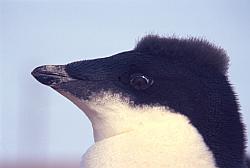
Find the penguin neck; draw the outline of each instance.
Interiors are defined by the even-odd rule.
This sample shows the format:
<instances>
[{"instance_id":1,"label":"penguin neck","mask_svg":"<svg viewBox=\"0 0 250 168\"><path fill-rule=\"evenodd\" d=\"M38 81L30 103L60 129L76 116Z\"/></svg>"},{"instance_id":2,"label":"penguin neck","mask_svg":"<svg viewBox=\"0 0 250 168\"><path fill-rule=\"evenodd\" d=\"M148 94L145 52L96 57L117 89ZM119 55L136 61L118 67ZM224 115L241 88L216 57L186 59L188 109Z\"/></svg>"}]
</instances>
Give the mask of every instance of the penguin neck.
<instances>
[{"instance_id":1,"label":"penguin neck","mask_svg":"<svg viewBox=\"0 0 250 168\"><path fill-rule=\"evenodd\" d=\"M237 99L226 77L205 80L202 86L203 90L206 94L201 97L196 97L196 100L200 100L195 103L194 111L182 110L180 109L189 119L202 136L205 142L213 153L215 157L218 167L228 168L237 167L245 167L245 142L244 127L241 120ZM202 110L202 113L197 112Z\"/></svg>"},{"instance_id":2,"label":"penguin neck","mask_svg":"<svg viewBox=\"0 0 250 168\"><path fill-rule=\"evenodd\" d=\"M193 127L187 117L175 112L175 113L161 107L145 107L142 109L134 109L133 113L138 115L133 116L131 120L125 122L130 124L124 124L122 120L118 123L112 123L112 127L117 127L116 130L122 130L114 135L108 134L97 140L95 144L84 154L82 164L84 168L94 168L103 167L101 168L116 167L124 168L127 167L139 167L158 168L162 167L175 168L201 168L199 167L208 168L216 168L213 156L209 149L204 142L202 136L198 133L197 129ZM102 127L94 123L94 132L105 131ZM112 129L111 125L107 124L107 130Z\"/></svg>"},{"instance_id":3,"label":"penguin neck","mask_svg":"<svg viewBox=\"0 0 250 168\"><path fill-rule=\"evenodd\" d=\"M84 154L82 163L84 168L103 168L118 167L122 168L133 167L139 167L156 168L160 167L177 168L201 168L216 168L213 155L205 143L202 137L194 126L191 125L189 119L185 116L166 107L160 106L133 106L126 99L119 96L107 95L87 101L75 103L86 113L92 123L95 140L95 144Z\"/></svg>"}]
</instances>

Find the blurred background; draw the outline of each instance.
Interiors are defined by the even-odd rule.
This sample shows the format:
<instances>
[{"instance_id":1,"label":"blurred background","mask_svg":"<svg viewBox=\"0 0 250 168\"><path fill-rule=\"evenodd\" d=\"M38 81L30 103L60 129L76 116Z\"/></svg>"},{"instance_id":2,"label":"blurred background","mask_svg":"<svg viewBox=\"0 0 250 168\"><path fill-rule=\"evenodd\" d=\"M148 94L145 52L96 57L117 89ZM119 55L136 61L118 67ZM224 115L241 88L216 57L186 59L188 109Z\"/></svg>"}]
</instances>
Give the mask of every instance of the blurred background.
<instances>
[{"instance_id":1,"label":"blurred background","mask_svg":"<svg viewBox=\"0 0 250 168\"><path fill-rule=\"evenodd\" d=\"M122 0L34 0L0 0L0 124L0 162L39 161L43 163L49 160L66 162L60 167L75 167L67 166L66 161L70 164L78 164L82 155L93 142L91 125L86 116L68 100L51 89L37 82L29 73L36 67L45 64L63 64L78 60L108 56L123 51L132 49L136 43L138 39L149 33L157 33L163 35L174 35L182 37L202 37L224 48L230 57L229 77L238 96L241 106L242 117L247 126L248 138L250 140L250 104L249 100L250 90L249 84L250 80L250 0L203 0Z\"/></svg>"}]
</instances>

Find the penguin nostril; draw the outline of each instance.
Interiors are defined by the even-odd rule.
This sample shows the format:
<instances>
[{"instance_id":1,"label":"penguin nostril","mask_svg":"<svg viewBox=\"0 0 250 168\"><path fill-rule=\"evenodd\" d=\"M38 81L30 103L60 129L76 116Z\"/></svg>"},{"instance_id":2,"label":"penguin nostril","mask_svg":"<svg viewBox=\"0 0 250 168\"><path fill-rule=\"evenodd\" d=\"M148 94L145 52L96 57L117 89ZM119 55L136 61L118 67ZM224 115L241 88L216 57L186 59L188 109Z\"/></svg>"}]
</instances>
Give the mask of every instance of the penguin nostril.
<instances>
[{"instance_id":1,"label":"penguin nostril","mask_svg":"<svg viewBox=\"0 0 250 168\"><path fill-rule=\"evenodd\" d=\"M69 74L70 77L77 80L86 81L90 81L90 78L87 76L73 76L72 74L72 76Z\"/></svg>"}]
</instances>

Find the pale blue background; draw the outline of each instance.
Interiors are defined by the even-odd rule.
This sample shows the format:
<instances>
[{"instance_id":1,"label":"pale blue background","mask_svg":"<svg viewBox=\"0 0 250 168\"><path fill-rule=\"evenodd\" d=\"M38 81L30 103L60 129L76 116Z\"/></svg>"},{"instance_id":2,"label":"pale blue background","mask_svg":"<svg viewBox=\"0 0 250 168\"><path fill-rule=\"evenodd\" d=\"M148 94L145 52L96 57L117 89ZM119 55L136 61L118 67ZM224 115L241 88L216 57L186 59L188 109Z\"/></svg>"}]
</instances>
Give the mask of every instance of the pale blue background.
<instances>
[{"instance_id":1,"label":"pale blue background","mask_svg":"<svg viewBox=\"0 0 250 168\"><path fill-rule=\"evenodd\" d=\"M0 74L0 158L5 159L30 158L41 158L80 157L93 142L90 122L83 113L70 102L50 88L38 83L30 74L34 67L44 64L62 64L78 60L108 56L123 51L132 49L139 38L148 33L158 33L162 35L175 35L183 37L193 36L198 37L204 37L210 41L224 48L227 52L231 60L229 73L230 79L239 97L244 120L250 131L250 105L249 101L250 87L250 4L250 0L161 0L84 0L80 1L32 0L28 1L16 0L2 0L0 4Z\"/></svg>"}]
</instances>

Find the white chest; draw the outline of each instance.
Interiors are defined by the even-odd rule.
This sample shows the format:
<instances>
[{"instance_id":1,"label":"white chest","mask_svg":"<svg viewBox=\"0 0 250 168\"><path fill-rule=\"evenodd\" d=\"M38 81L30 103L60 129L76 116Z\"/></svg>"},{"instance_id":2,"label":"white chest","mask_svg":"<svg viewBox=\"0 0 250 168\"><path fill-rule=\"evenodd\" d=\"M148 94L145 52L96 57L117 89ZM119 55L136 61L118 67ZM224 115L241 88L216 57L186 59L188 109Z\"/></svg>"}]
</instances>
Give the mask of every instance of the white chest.
<instances>
[{"instance_id":1,"label":"white chest","mask_svg":"<svg viewBox=\"0 0 250 168\"><path fill-rule=\"evenodd\" d=\"M68 95L67 97L72 101L81 109L82 109L89 118L92 124L96 143L84 154L82 161L82 167L87 168L216 168L213 155L204 142L203 138L199 133L196 128L194 128L187 117L177 112L175 112L165 107L157 106L131 106L126 98L124 98L119 95L109 94L107 93L99 97L97 96L88 102L80 100Z\"/></svg>"},{"instance_id":2,"label":"white chest","mask_svg":"<svg viewBox=\"0 0 250 168\"><path fill-rule=\"evenodd\" d=\"M134 131L124 133L104 139L98 142L89 149L83 157L82 164L83 168L141 168L139 167L148 168L216 168L212 153L209 150L195 128L188 122L186 118L178 114L169 116L169 117L165 124L150 124Z\"/></svg>"}]
</instances>

